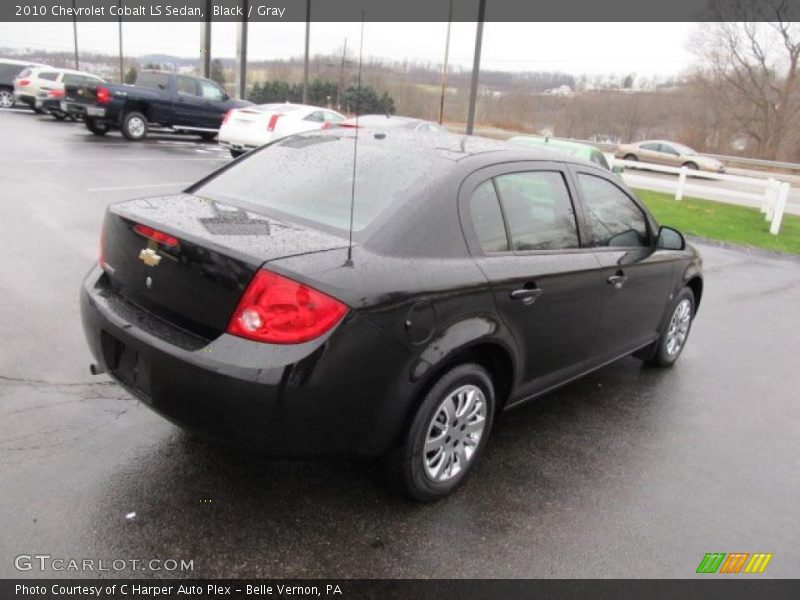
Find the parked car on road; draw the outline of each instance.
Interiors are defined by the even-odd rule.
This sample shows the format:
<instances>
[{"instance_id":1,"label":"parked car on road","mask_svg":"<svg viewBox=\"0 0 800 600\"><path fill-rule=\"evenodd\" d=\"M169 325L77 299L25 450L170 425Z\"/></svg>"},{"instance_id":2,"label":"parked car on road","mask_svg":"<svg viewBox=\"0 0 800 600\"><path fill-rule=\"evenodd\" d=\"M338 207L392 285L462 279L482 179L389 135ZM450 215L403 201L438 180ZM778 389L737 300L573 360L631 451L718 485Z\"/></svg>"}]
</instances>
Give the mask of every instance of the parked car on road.
<instances>
[{"instance_id":1,"label":"parked car on road","mask_svg":"<svg viewBox=\"0 0 800 600\"><path fill-rule=\"evenodd\" d=\"M405 129L427 133L446 133L447 131L444 127L436 123L420 119L402 116L375 114L371 114L348 119L342 123L342 125L351 127L355 126L357 121L360 127L369 127L383 129Z\"/></svg>"},{"instance_id":2,"label":"parked car on road","mask_svg":"<svg viewBox=\"0 0 800 600\"><path fill-rule=\"evenodd\" d=\"M521 135L510 137L507 141L517 144L525 145L531 147L549 148L556 152L562 153L576 158L594 163L607 170L617 173L623 172L621 167L612 169L605 156L599 148L586 144L564 140L555 139L547 137L526 135Z\"/></svg>"},{"instance_id":3,"label":"parked car on road","mask_svg":"<svg viewBox=\"0 0 800 600\"><path fill-rule=\"evenodd\" d=\"M416 499L431 500L451 492L466 476L487 444L495 415L631 353L658 366L671 366L681 354L702 296L701 258L676 230L660 226L621 181L605 169L560 155L467 136L418 134L414 132L334 128L286 137L245 155L180 193L121 202L108 206L102 230L99 262L84 281L81 296L83 327L95 361L91 372L107 372L149 407L188 429L260 452L284 456L343 453L383 457L396 484Z\"/></svg>"},{"instance_id":4,"label":"parked car on road","mask_svg":"<svg viewBox=\"0 0 800 600\"><path fill-rule=\"evenodd\" d=\"M33 67L40 66L29 62L10 59L0 58L0 108L10 108L14 106L16 102L14 95L14 82L20 72Z\"/></svg>"},{"instance_id":5,"label":"parked car on road","mask_svg":"<svg viewBox=\"0 0 800 600\"><path fill-rule=\"evenodd\" d=\"M615 157L630 161L639 161L647 163L678 167L684 166L691 170L698 170L719 173L725 173L725 166L717 159L699 154L694 150L684 145L674 142L658 140L649 140L630 144L624 144L619 146L615 153Z\"/></svg>"},{"instance_id":6,"label":"parked car on road","mask_svg":"<svg viewBox=\"0 0 800 600\"><path fill-rule=\"evenodd\" d=\"M77 107L70 107L64 100L66 84L87 86L105 84L105 79L88 73L73 71L64 71L56 80L40 86L36 96L35 107L51 115L58 120L62 120L68 117L75 119L83 116L83 111Z\"/></svg>"},{"instance_id":7,"label":"parked car on road","mask_svg":"<svg viewBox=\"0 0 800 600\"><path fill-rule=\"evenodd\" d=\"M232 156L236 157L248 151L280 138L297 133L328 128L343 121L346 117L331 109L301 104L281 103L271 103L230 110L226 113L221 126L218 140L220 144L228 148Z\"/></svg>"},{"instance_id":8,"label":"parked car on road","mask_svg":"<svg viewBox=\"0 0 800 600\"><path fill-rule=\"evenodd\" d=\"M233 108L252 106L250 102L232 99L216 82L207 79L163 71L146 70L139 73L135 85L125 84L68 84L65 89L65 102L75 110L84 110L86 127L96 135L104 135L110 130L119 129L128 140L137 141L145 139L150 129L154 127L168 130L172 132L199 135L202 139L211 140L216 136L226 112Z\"/></svg>"}]
</instances>

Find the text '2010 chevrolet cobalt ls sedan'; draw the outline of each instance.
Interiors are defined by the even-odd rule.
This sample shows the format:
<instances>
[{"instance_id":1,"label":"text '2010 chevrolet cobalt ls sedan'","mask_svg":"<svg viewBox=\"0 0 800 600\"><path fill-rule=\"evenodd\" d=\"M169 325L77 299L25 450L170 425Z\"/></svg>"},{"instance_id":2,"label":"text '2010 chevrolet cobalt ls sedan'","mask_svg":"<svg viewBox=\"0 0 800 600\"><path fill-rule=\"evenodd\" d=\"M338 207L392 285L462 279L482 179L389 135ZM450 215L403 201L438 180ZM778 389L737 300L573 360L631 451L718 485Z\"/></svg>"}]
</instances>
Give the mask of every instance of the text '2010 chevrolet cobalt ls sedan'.
<instances>
[{"instance_id":1,"label":"text '2010 chevrolet cobalt ls sedan'","mask_svg":"<svg viewBox=\"0 0 800 600\"><path fill-rule=\"evenodd\" d=\"M111 204L102 227L100 260L83 284L81 305L84 328L95 360L94 372L106 371L151 408L180 425L259 452L287 456L339 453L384 457L395 481L416 499L430 500L448 493L462 481L486 445L496 412L530 399L631 352L656 365L671 365L682 351L702 294L701 259L677 231L661 227L612 174L588 163L566 161L563 156L480 139L446 135L420 136L413 132L336 129L284 138L231 163L180 194Z\"/></svg>"}]
</instances>

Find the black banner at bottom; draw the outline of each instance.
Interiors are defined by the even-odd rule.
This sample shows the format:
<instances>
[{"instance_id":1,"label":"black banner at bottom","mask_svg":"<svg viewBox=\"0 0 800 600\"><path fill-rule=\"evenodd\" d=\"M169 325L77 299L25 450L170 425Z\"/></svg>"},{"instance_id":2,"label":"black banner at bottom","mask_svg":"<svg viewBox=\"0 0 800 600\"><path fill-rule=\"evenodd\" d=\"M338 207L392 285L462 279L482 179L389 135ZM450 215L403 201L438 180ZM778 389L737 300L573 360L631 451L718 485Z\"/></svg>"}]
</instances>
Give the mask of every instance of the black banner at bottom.
<instances>
[{"instance_id":1,"label":"black banner at bottom","mask_svg":"<svg viewBox=\"0 0 800 600\"><path fill-rule=\"evenodd\" d=\"M624 600L629 599L668 600L730 600L764 598L775 600L800 598L800 580L738 579L734 576L730 578L675 580L393 580L188 580L179 579L131 580L113 579L77 580L63 579L0 580L0 598L4 600L19 599L42 600L128 600L173 599L196 600L289 598L303 600L322 598L330 600L439 600L452 598L459 600L496 600L535 599Z\"/></svg>"}]
</instances>

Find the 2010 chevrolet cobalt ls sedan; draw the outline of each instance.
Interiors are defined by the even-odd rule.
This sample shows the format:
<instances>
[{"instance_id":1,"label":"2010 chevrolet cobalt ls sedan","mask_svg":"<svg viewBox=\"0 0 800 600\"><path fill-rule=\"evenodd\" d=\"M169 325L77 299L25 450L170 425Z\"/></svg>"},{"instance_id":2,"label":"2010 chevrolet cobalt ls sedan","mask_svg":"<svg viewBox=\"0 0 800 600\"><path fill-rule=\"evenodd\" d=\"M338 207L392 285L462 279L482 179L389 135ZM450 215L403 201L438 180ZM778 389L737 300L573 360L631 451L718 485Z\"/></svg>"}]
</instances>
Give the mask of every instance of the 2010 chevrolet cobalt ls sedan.
<instances>
[{"instance_id":1,"label":"2010 chevrolet cobalt ls sedan","mask_svg":"<svg viewBox=\"0 0 800 600\"><path fill-rule=\"evenodd\" d=\"M95 360L93 372L106 371L150 407L181 426L260 452L283 456L342 453L384 457L395 481L414 498L430 500L448 493L462 481L486 445L497 412L533 398L609 362L632 353L656 365L672 365L684 347L702 292L701 259L676 230L661 227L615 176L591 164L499 142L449 135L419 136L413 132L342 129L296 135L261 148L218 171L179 194L111 204L104 219L99 262L83 283L81 308L85 332Z\"/></svg>"}]
</instances>

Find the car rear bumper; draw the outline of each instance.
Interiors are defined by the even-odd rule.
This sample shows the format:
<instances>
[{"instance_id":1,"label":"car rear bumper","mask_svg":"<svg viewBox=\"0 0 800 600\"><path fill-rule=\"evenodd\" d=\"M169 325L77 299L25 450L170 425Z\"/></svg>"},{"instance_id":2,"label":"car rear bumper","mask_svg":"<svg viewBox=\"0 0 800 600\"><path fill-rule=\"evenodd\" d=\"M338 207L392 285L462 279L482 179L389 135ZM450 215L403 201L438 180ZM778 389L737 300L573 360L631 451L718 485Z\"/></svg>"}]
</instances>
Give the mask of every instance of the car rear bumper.
<instances>
[{"instance_id":1,"label":"car rear bumper","mask_svg":"<svg viewBox=\"0 0 800 600\"><path fill-rule=\"evenodd\" d=\"M297 456L331 454L379 455L389 448L403 422L409 389L403 382L409 360L400 344L393 343L369 321L351 312L332 333L308 344L282 345L261 344L226 334L211 341L192 336L132 305L111 290L101 269L96 266L85 280L81 292L81 310L84 332L99 369L106 371L147 406L182 427L252 451L277 456ZM378 369L370 356L353 366L358 347L379 347L384 370Z\"/></svg>"}]
</instances>

